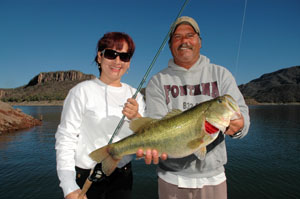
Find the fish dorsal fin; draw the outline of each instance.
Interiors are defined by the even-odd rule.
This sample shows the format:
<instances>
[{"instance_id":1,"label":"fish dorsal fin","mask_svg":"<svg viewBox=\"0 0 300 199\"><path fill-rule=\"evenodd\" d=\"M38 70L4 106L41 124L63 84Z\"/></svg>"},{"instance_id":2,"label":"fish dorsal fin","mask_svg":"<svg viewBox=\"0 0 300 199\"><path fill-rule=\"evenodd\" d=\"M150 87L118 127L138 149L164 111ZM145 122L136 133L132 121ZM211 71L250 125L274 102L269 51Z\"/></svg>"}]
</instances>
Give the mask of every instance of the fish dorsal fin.
<instances>
[{"instance_id":1,"label":"fish dorsal fin","mask_svg":"<svg viewBox=\"0 0 300 199\"><path fill-rule=\"evenodd\" d=\"M130 125L131 126L129 126L132 131L136 133L139 132L140 129L145 127L151 124L156 122L157 121L159 120L147 117L142 117L140 118L139 118L131 120Z\"/></svg>"},{"instance_id":2,"label":"fish dorsal fin","mask_svg":"<svg viewBox=\"0 0 300 199\"><path fill-rule=\"evenodd\" d=\"M162 119L167 119L180 114L182 113L182 111L178 109L175 109L173 110L166 114L166 116Z\"/></svg>"}]
</instances>

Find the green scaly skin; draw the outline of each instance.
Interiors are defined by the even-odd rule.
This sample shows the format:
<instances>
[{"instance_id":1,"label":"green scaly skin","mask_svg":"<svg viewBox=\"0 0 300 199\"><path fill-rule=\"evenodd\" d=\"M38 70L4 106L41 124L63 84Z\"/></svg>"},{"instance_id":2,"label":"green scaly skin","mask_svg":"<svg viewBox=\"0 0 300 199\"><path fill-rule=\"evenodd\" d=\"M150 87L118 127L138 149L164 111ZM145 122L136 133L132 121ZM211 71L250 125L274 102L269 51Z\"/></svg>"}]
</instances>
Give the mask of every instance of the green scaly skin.
<instances>
[{"instance_id":1,"label":"green scaly skin","mask_svg":"<svg viewBox=\"0 0 300 199\"><path fill-rule=\"evenodd\" d=\"M122 159L123 156L131 154L135 154L137 150L141 148L145 151L147 149L157 149L160 154L164 152L168 154L168 157L177 158L184 157L193 153L201 147L205 147L214 140L216 136L213 137L205 131L204 126L205 119L214 124L215 123L224 126L228 126L231 118L239 109L232 97L226 95L200 104L178 115L166 119L162 119L150 124L149 125L130 136L110 145L108 150L110 155L115 159Z\"/></svg>"}]
</instances>

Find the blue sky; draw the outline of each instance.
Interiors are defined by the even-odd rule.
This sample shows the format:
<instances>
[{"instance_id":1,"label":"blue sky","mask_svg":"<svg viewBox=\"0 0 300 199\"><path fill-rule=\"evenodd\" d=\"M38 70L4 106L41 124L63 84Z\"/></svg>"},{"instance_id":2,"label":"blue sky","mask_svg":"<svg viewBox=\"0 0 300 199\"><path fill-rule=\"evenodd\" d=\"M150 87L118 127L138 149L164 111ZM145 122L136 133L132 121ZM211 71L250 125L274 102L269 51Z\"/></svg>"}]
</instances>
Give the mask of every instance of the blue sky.
<instances>
[{"instance_id":1,"label":"blue sky","mask_svg":"<svg viewBox=\"0 0 300 199\"><path fill-rule=\"evenodd\" d=\"M98 76L97 68L93 60L96 53L96 43L106 32L115 31L125 32L131 35L136 45L136 51L131 62L131 67L129 73L124 75L122 81L137 87L161 44L184 2L183 0L116 0L112 1L88 0L0 0L0 88L15 88L27 84L33 77L41 72L76 70ZM190 0L182 14L192 17L198 22L203 40L200 53L210 58L211 62L225 67L233 73L239 85L257 78L266 73L293 66L300 65L300 0ZM171 55L167 44L157 60L146 81L145 86L151 76L166 67ZM242 25L245 5L246 1L246 14L242 33Z\"/></svg>"}]
</instances>

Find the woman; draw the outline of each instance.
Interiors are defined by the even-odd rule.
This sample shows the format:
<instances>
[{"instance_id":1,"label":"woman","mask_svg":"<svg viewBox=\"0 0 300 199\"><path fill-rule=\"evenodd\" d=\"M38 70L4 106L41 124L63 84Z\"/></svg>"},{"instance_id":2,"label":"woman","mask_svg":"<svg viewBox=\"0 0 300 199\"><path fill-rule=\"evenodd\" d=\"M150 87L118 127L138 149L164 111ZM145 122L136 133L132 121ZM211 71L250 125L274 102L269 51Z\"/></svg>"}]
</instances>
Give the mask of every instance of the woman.
<instances>
[{"instance_id":1,"label":"woman","mask_svg":"<svg viewBox=\"0 0 300 199\"><path fill-rule=\"evenodd\" d=\"M133 133L129 128L128 121L134 118L141 117L144 113L145 106L142 95L138 93L137 100L131 98L137 90L130 86L121 82L121 78L129 68L131 58L135 50L135 46L130 36L124 33L116 32L111 32L106 34L98 41L97 50L95 61L98 65L100 73L100 77L80 83L70 90L65 100L61 117L61 121L58 127L56 135L57 171L61 186L63 190L65 198L70 199L77 198L86 179L90 173L90 169L94 168L96 162L89 158L88 154L94 150L108 144L111 137L123 114L126 116L125 122L119 132L114 138L115 142ZM89 199L98 198L130 198L133 180L132 176L131 163L132 156L126 156L120 162L117 169L109 176L107 180L99 182L94 182L86 194Z\"/></svg>"}]
</instances>

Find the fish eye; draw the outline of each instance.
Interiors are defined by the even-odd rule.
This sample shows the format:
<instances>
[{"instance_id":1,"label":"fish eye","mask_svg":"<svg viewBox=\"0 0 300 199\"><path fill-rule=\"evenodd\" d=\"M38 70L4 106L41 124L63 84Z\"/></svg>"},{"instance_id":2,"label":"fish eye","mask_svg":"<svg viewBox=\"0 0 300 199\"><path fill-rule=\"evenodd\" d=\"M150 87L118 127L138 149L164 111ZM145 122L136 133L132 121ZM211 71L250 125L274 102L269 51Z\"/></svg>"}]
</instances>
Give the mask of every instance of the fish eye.
<instances>
[{"instance_id":1,"label":"fish eye","mask_svg":"<svg viewBox=\"0 0 300 199\"><path fill-rule=\"evenodd\" d=\"M218 99L217 101L218 103L222 103L222 99Z\"/></svg>"}]
</instances>

